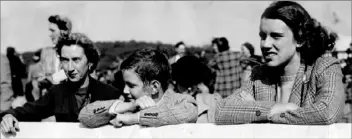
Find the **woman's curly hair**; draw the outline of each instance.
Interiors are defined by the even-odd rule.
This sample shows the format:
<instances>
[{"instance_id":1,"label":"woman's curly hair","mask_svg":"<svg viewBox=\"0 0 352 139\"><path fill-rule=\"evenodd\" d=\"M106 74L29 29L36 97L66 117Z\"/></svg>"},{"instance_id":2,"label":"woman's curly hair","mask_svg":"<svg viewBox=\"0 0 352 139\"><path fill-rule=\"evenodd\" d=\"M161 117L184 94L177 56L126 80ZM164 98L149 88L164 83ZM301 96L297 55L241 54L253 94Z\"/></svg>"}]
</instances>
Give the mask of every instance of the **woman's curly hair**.
<instances>
[{"instance_id":1,"label":"woman's curly hair","mask_svg":"<svg viewBox=\"0 0 352 139\"><path fill-rule=\"evenodd\" d=\"M325 28L316 20L310 16L308 12L299 4L295 2L289 1L276 1L269 5L264 12L260 18L277 19L281 20L292 30L294 38L301 46L298 50L302 58L306 64L311 64L319 57L325 53L332 50L334 48L335 42L337 38L337 34L333 32L330 32Z\"/></svg>"},{"instance_id":2,"label":"woman's curly hair","mask_svg":"<svg viewBox=\"0 0 352 139\"><path fill-rule=\"evenodd\" d=\"M61 57L61 51L63 46L79 45L80 46L84 49L84 52L89 62L93 64L90 70L91 73L96 68L98 63L100 59L100 55L99 51L95 46L94 44L85 34L81 33L71 33L65 38L61 40L60 39L58 43L56 46L56 50L60 57Z\"/></svg>"}]
</instances>

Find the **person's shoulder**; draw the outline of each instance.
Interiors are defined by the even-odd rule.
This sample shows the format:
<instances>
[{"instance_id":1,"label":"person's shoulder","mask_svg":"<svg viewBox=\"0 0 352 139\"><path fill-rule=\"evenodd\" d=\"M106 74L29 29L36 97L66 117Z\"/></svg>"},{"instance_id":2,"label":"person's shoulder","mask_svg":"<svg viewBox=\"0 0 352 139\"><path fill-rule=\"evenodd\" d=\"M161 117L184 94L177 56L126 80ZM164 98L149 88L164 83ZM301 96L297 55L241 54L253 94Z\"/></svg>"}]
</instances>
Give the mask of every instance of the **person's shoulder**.
<instances>
[{"instance_id":1,"label":"person's shoulder","mask_svg":"<svg viewBox=\"0 0 352 139\"><path fill-rule=\"evenodd\" d=\"M111 85L107 84L106 84L95 79L91 78L91 80L93 83L95 87L95 89L107 91L112 92L119 92L119 90Z\"/></svg>"},{"instance_id":2,"label":"person's shoulder","mask_svg":"<svg viewBox=\"0 0 352 139\"><path fill-rule=\"evenodd\" d=\"M331 56L322 56L318 58L315 63L316 65L327 66L333 64L339 64L339 60Z\"/></svg>"},{"instance_id":3,"label":"person's shoulder","mask_svg":"<svg viewBox=\"0 0 352 139\"><path fill-rule=\"evenodd\" d=\"M177 103L180 102L185 101L196 102L194 98L190 95L183 94L177 93L171 89L168 89L165 93L164 95L166 95L163 97L171 101L168 102L172 102L173 101Z\"/></svg>"},{"instance_id":4,"label":"person's shoulder","mask_svg":"<svg viewBox=\"0 0 352 139\"><path fill-rule=\"evenodd\" d=\"M49 94L55 95L54 96L67 94L69 91L67 91L71 88L70 87L67 83L67 81L63 81L58 84L55 84L49 88L48 93Z\"/></svg>"},{"instance_id":5,"label":"person's shoulder","mask_svg":"<svg viewBox=\"0 0 352 139\"><path fill-rule=\"evenodd\" d=\"M238 51L226 50L227 51L219 52L220 55L241 55L241 52Z\"/></svg>"},{"instance_id":6,"label":"person's shoulder","mask_svg":"<svg viewBox=\"0 0 352 139\"><path fill-rule=\"evenodd\" d=\"M321 56L323 57L319 57L315 62L315 64L314 62L316 72L318 72L319 73L324 71L328 68L334 66L337 68L341 68L340 67L339 63L340 64L339 60L331 56Z\"/></svg>"}]
</instances>

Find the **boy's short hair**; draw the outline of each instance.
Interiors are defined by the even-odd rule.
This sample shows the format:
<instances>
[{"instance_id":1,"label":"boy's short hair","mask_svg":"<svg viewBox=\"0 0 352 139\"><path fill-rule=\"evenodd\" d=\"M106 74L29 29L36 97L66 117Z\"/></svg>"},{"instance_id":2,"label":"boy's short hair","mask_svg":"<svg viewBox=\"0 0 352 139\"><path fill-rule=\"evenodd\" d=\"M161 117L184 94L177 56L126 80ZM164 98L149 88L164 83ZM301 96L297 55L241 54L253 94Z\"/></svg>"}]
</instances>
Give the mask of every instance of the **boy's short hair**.
<instances>
[{"instance_id":1,"label":"boy's short hair","mask_svg":"<svg viewBox=\"0 0 352 139\"><path fill-rule=\"evenodd\" d=\"M171 69L170 64L169 64L167 59L164 54L160 52L155 49L149 48L145 48L134 51L126 60L122 61L121 67L120 67L122 71L127 70L133 69L135 73L137 73L139 77L145 85L149 83L153 80L158 80L161 84L161 86L164 91L167 89L171 76Z\"/></svg>"},{"instance_id":2,"label":"boy's short hair","mask_svg":"<svg viewBox=\"0 0 352 139\"><path fill-rule=\"evenodd\" d=\"M178 84L186 88L188 88L196 85L200 83L203 83L208 86L210 83L212 77L211 76L211 71L206 65L202 63L200 59L195 56L182 56L176 63L172 64L172 77L174 81Z\"/></svg>"}]
</instances>

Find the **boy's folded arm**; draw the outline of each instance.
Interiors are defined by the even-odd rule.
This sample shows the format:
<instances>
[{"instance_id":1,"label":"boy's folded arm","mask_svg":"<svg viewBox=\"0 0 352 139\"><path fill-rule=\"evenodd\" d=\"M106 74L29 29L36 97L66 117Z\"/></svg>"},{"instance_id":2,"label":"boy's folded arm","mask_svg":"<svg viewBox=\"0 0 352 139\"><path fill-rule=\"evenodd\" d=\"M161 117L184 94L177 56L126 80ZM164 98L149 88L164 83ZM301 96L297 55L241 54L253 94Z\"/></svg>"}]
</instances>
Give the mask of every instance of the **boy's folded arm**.
<instances>
[{"instance_id":1,"label":"boy's folded arm","mask_svg":"<svg viewBox=\"0 0 352 139\"><path fill-rule=\"evenodd\" d=\"M195 123L197 119L198 114L196 101L190 96L186 95L183 96L180 101L176 102L171 100L169 101L163 101L165 102L169 102L169 104L163 104L143 110L142 109L139 113L139 121L140 125L147 126L156 127L166 125L171 125L185 123Z\"/></svg>"},{"instance_id":2,"label":"boy's folded arm","mask_svg":"<svg viewBox=\"0 0 352 139\"><path fill-rule=\"evenodd\" d=\"M79 114L78 119L83 125L93 128L96 127L109 123L110 121L115 115L114 113L109 113L114 111L111 110L111 109L114 104L117 104L124 103L120 100L109 100L105 101L98 101L88 104L83 108L81 110Z\"/></svg>"}]
</instances>

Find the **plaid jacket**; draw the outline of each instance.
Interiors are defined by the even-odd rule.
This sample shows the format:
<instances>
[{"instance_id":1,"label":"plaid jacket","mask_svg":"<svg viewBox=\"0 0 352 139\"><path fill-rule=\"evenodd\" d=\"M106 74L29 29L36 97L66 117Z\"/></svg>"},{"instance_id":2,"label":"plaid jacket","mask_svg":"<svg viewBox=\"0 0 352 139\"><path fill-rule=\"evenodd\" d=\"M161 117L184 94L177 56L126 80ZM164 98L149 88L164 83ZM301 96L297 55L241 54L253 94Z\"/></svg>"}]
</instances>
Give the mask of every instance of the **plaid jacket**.
<instances>
[{"instance_id":1,"label":"plaid jacket","mask_svg":"<svg viewBox=\"0 0 352 139\"><path fill-rule=\"evenodd\" d=\"M198 113L196 101L192 96L175 93L172 89L168 89L164 94L161 100L153 107L148 108L140 111L140 115L139 119L140 125L147 126L156 127L166 125L171 125L185 123L195 123L197 120ZM81 123L86 126L91 127L98 127L102 125L108 124L114 117L114 115L109 113L110 108L116 100L110 100L106 101L98 101L87 105L81 110L78 118Z\"/></svg>"},{"instance_id":2,"label":"plaid jacket","mask_svg":"<svg viewBox=\"0 0 352 139\"><path fill-rule=\"evenodd\" d=\"M210 62L210 66L214 68L216 71L215 92L215 93L219 93L223 98L225 98L233 93L235 89L236 89L240 88L241 84L241 77L243 69L242 68L240 64L241 56L240 52L224 51L215 56L213 60L211 61Z\"/></svg>"},{"instance_id":3,"label":"plaid jacket","mask_svg":"<svg viewBox=\"0 0 352 139\"><path fill-rule=\"evenodd\" d=\"M341 69L337 60L331 57L321 57L311 66L307 66L307 71L305 72L305 66L301 65L297 74L289 100L290 103L293 103L300 107L297 110L273 115L270 122L276 123L295 124L331 124L337 122L342 115L345 101L344 86L343 88L342 77L343 77ZM276 83L271 82L269 78L271 73L262 66L253 69L250 81L249 81L232 95L220 102L216 108L215 119L216 124L233 124L240 123L263 122L269 122L267 115L271 108L276 102ZM243 91L253 96L256 101L241 101L240 93L238 93ZM307 79L303 81L305 77Z\"/></svg>"}]
</instances>

